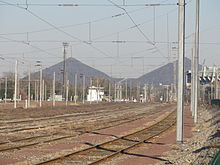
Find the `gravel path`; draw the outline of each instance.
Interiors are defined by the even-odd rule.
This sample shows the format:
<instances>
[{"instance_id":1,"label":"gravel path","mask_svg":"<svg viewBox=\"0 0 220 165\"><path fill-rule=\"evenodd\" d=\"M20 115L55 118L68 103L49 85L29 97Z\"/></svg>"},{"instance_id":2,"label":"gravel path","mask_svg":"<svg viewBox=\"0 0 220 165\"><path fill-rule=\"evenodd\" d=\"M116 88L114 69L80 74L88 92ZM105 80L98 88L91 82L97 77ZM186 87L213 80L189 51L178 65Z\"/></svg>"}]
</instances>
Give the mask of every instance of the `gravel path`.
<instances>
[{"instance_id":1,"label":"gravel path","mask_svg":"<svg viewBox=\"0 0 220 165\"><path fill-rule=\"evenodd\" d=\"M178 145L176 144L173 146L174 150L167 152L163 158L169 160L170 162L168 164L183 165L209 165L212 160L214 156L220 148L220 108L217 108L203 107L199 109L198 120L198 122L193 129L193 137L188 139L185 139L184 143L182 145ZM167 164L167 163L162 162L155 164L158 165Z\"/></svg>"}]
</instances>

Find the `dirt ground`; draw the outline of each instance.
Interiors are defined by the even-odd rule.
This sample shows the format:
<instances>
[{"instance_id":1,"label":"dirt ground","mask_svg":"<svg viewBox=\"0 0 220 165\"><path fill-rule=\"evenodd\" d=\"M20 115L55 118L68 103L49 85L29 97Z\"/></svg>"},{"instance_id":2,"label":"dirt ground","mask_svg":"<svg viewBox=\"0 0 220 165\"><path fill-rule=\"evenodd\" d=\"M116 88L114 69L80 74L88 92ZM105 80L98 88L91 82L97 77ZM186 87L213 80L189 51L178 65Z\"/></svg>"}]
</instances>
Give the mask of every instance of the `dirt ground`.
<instances>
[{"instance_id":1,"label":"dirt ground","mask_svg":"<svg viewBox=\"0 0 220 165\"><path fill-rule=\"evenodd\" d=\"M145 123L148 118L153 115L163 115L166 109L169 111L175 108L175 105L167 104L154 104L132 103L102 103L84 104L77 105L73 104L68 106L60 105L53 107L44 103L42 108L34 108L26 109L22 108L13 109L13 104L5 105L4 103L4 108L0 108L0 113L3 118L0 122L0 163L2 160L6 164L22 162L28 159L28 161L41 160L41 157L49 154L54 156L53 152L50 147L53 146L53 151L60 155L65 149L65 152L72 150L80 149L82 142L79 141L87 141L88 136L93 136L94 130L105 129L110 130L116 127L124 127L121 125L133 122L138 123L130 126L134 129L137 127L142 127L140 120ZM127 134L129 130L125 129L123 133ZM98 138L96 139L91 139L97 143ZM104 139L102 136L100 140ZM63 149L60 152L59 149ZM30 144L30 146L25 146ZM83 147L88 147L84 145Z\"/></svg>"},{"instance_id":2,"label":"dirt ground","mask_svg":"<svg viewBox=\"0 0 220 165\"><path fill-rule=\"evenodd\" d=\"M64 102L62 103L57 103L56 107L52 107L51 102L44 102L42 108L39 108L37 102L32 102L32 108L27 109L23 109L24 103L20 102L17 109L13 109L13 103L0 103L0 113L1 117L0 124L0 149L22 145L30 143L41 143L46 140L46 141L66 136L73 136L70 138L80 137L79 132L81 134L96 129L110 127L135 120L139 119L145 115L145 117L152 113L158 113L162 110L176 105L162 104L152 104L126 103L109 103L77 104L71 103L66 107ZM183 144L173 144L170 150L165 152L161 158L169 161L157 163L156 165L168 164L199 165L208 165L220 148L220 108L216 107L200 107L198 115L198 123L192 127L192 136L185 139ZM18 161L9 156L17 151L0 153L0 155L6 162L15 163ZM28 138L31 137L37 137L31 141L19 141L19 139ZM58 142L65 148L65 143L68 147L71 144L66 144L65 139ZM18 142L13 142L13 140L18 140ZM21 156L19 156L20 160L19 161L22 161ZM50 141L48 144L52 144ZM36 146L32 148L38 148Z\"/></svg>"}]
</instances>

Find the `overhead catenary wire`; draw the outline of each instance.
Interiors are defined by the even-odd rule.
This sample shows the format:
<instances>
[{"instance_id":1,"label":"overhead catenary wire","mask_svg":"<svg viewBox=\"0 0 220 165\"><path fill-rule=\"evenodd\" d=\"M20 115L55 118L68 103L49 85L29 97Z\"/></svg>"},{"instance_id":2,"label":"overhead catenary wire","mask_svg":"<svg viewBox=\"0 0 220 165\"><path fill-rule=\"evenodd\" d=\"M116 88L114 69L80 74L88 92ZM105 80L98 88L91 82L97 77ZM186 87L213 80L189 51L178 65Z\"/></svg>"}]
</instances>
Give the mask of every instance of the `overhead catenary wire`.
<instances>
[{"instance_id":1,"label":"overhead catenary wire","mask_svg":"<svg viewBox=\"0 0 220 165\"><path fill-rule=\"evenodd\" d=\"M56 26L61 29L66 28L74 27L77 26L86 25L90 23L92 24L95 23L108 20L111 19L122 16L123 16L127 13L122 12L122 13L117 14L105 17L92 20L80 23L67 25L60 26ZM29 34L36 33L38 33L48 31L54 30L54 28L46 28L37 30L29 31L28 32ZM12 33L0 33L0 35L25 35L28 33L26 32L16 32ZM128 13L132 13L140 11L144 9L146 9L146 7L144 8L139 8L134 10L128 11Z\"/></svg>"},{"instance_id":2,"label":"overhead catenary wire","mask_svg":"<svg viewBox=\"0 0 220 165\"><path fill-rule=\"evenodd\" d=\"M28 6L32 6L49 7L111 7L115 5L107 4L81 4L65 3L58 3L54 4L50 3L52 4L35 3L14 3L11 5L16 5L16 6L28 8ZM145 6L149 6L147 7L154 6L166 6L177 5L177 3L146 3L144 4L127 4L119 5L117 6L124 7L130 7ZM0 4L1 5L10 5L8 4Z\"/></svg>"},{"instance_id":3,"label":"overhead catenary wire","mask_svg":"<svg viewBox=\"0 0 220 165\"><path fill-rule=\"evenodd\" d=\"M25 8L26 11L27 10L31 15L32 15L36 17L42 21L45 22L57 30L64 33L69 36L80 41L81 40L77 38L66 32L61 29L58 28L54 25L45 20L34 13L29 10ZM89 44L86 40L86 42L81 41L84 43ZM97 50L97 48L95 48L95 47L91 45L91 46ZM24 9L24 8L20 7L18 7L23 9ZM127 12L126 10L126 14L129 14ZM100 52L99 48L98 51ZM103 53L102 51L101 53Z\"/></svg>"},{"instance_id":4,"label":"overhead catenary wire","mask_svg":"<svg viewBox=\"0 0 220 165\"><path fill-rule=\"evenodd\" d=\"M40 48L29 43L24 41L20 41L12 39L6 37L0 36L0 38L1 38L11 41L16 42L22 44L24 44L38 50L45 53L49 55L50 55L52 54Z\"/></svg>"},{"instance_id":5,"label":"overhead catenary wire","mask_svg":"<svg viewBox=\"0 0 220 165\"><path fill-rule=\"evenodd\" d=\"M90 42L98 43L118 43L125 44L134 43L138 44L149 43L148 41L134 40L93 40ZM64 40L29 40L29 44L32 43L60 43L64 41ZM5 38L6 40L0 42L15 42L27 44L27 42L23 40L19 40L9 39L9 40ZM169 41L171 42L163 41L157 41L154 43L159 44L177 44L177 41ZM220 45L220 42L202 42L199 44L206 45ZM66 43L67 42L72 43L76 43L89 42L88 40L79 41L71 40L65 40ZM52 48L46 50L53 50L62 48L60 47L55 47L57 48ZM192 42L187 42L184 44L188 44L190 45L194 43ZM33 53L38 51L29 51L31 52L26 52L29 53ZM5 53L8 54L18 54L20 53ZM149 48L149 50L152 50L152 48ZM25 52L19 52L21 53L19 54L23 53ZM2 37L0 36L0 38L4 38Z\"/></svg>"},{"instance_id":6,"label":"overhead catenary wire","mask_svg":"<svg viewBox=\"0 0 220 165\"><path fill-rule=\"evenodd\" d=\"M120 9L123 9L121 10L125 11L126 14L138 30L142 35L142 37L143 35L145 39L158 51L160 55L165 56L163 54L158 48L148 37L148 36L145 35L145 34L136 23L132 17L131 17L129 13L126 12L128 11L124 8L117 5L117 4L110 0L108 0L111 4L112 2L112 4Z\"/></svg>"},{"instance_id":7,"label":"overhead catenary wire","mask_svg":"<svg viewBox=\"0 0 220 165\"><path fill-rule=\"evenodd\" d=\"M108 42L117 43L118 42L119 44L120 41L115 42L117 41L92 41L95 43ZM147 41L139 41L141 42L137 41L138 42L134 41L137 43L141 43L142 42L143 43ZM132 41L125 41L128 43L134 42ZM156 42L156 44L159 44L161 42ZM32 42L38 42L36 41L29 41ZM82 41L74 41L76 42L80 42ZM105 58L105 56L103 56L101 57ZM87 42L88 41L84 41L82 42ZM137 28L135 26L132 27ZM138 26L140 25L138 24L137 24ZM50 29L55 29L53 28L52 28ZM39 51L41 52L40 49ZM3 40L2 42L4 42ZM107 56L106 58L108 58ZM113 6L113 5L112 4L112 6ZM116 15L116 17L117 17L117 16ZM25 31L25 33L26 33L26 32ZM1 41L0 40L0 42L1 42ZM52 56L51 55L51 57L52 57ZM165 57L166 57L166 56L165 55ZM111 58L111 57L110 56L110 58ZM155 56L155 58L156 58L156 57Z\"/></svg>"},{"instance_id":8,"label":"overhead catenary wire","mask_svg":"<svg viewBox=\"0 0 220 165\"><path fill-rule=\"evenodd\" d=\"M28 9L25 8L20 6L17 6L13 4L7 2L1 1L0 2L1 2L5 4L11 5L12 6L17 7L26 11L32 15L33 16L45 23L52 27L58 31L70 37L79 41L83 41L82 40L63 30L59 28L53 24L42 18L33 12ZM96 47L91 44L92 43L86 42L81 42L83 43L90 47L91 47L103 55L108 56L109 56L108 54Z\"/></svg>"},{"instance_id":9,"label":"overhead catenary wire","mask_svg":"<svg viewBox=\"0 0 220 165\"><path fill-rule=\"evenodd\" d=\"M130 13L135 12L141 10L145 8L139 8L141 9L137 9L129 11L127 12ZM55 28L51 28L49 29L45 29L36 31L32 31L33 33L36 32L40 32L46 30L52 30ZM125 15L125 12L122 12L124 13L113 15L115 16L110 16L113 17L117 17L123 15ZM146 21L142 23L139 23L138 26L142 25L143 24L152 21L150 20L148 21ZM61 26L58 28L63 28L71 26L75 26L73 25L68 25L66 26ZM94 20L93 22L104 20L105 20L105 18L101 18L101 19ZM12 34L12 35L15 34L20 34L22 33L8 33L9 35ZM172 10L167 13L169 13L173 12L177 9L173 10ZM101 36L103 37L94 38L96 39L101 38L106 36ZM158 17L156 18L162 17L160 16L165 16L163 15L165 14L161 15ZM84 22L86 23L82 23L82 24L86 24L89 22ZM131 28L135 28L133 27L129 27L127 30ZM111 34L108 36L116 34L114 33L112 34ZM81 25L79 24L74 24L77 25ZM27 32L23 33L22 34L27 34L25 33ZM96 41L99 42L103 42L101 41ZM118 33L119 33L119 32L115 32ZM163 2L165 2L164 0ZM107 16L106 18L108 18ZM123 31L119 31L121 32ZM30 31L29 33L31 33ZM4 35L3 33L2 35ZM5 35L7 35L6 33ZM74 42L76 42L75 40ZM85 40L84 42L86 42ZM119 40L118 42L120 42Z\"/></svg>"}]
</instances>

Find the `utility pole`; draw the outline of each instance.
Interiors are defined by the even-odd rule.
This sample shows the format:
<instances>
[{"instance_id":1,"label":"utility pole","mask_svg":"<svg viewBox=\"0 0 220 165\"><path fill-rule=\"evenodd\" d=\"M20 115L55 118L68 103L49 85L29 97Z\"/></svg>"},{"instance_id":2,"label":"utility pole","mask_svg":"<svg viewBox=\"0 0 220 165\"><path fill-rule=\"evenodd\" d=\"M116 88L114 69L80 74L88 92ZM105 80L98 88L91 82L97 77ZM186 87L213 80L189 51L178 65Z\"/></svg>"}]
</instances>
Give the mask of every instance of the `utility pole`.
<instances>
[{"instance_id":1,"label":"utility pole","mask_svg":"<svg viewBox=\"0 0 220 165\"><path fill-rule=\"evenodd\" d=\"M31 77L31 64L29 67L28 83L28 107L30 107L30 102L31 92L31 88L30 90L31 86L31 82L30 79L31 81L30 75Z\"/></svg>"},{"instance_id":2,"label":"utility pole","mask_svg":"<svg viewBox=\"0 0 220 165\"><path fill-rule=\"evenodd\" d=\"M141 84L137 83L137 101L140 101L140 85Z\"/></svg>"},{"instance_id":3,"label":"utility pole","mask_svg":"<svg viewBox=\"0 0 220 165\"><path fill-rule=\"evenodd\" d=\"M166 93L167 97L166 96L167 99L167 103L169 103L169 86L167 84L166 89L166 91L167 95Z\"/></svg>"},{"instance_id":4,"label":"utility pole","mask_svg":"<svg viewBox=\"0 0 220 165\"><path fill-rule=\"evenodd\" d=\"M145 83L144 86L144 99L145 101L143 102L147 102L147 87Z\"/></svg>"},{"instance_id":5,"label":"utility pole","mask_svg":"<svg viewBox=\"0 0 220 165\"><path fill-rule=\"evenodd\" d=\"M85 102L85 75L83 73L83 105Z\"/></svg>"},{"instance_id":6,"label":"utility pole","mask_svg":"<svg viewBox=\"0 0 220 165\"><path fill-rule=\"evenodd\" d=\"M68 98L69 86L69 80L67 80L66 89L66 107L68 103Z\"/></svg>"},{"instance_id":7,"label":"utility pole","mask_svg":"<svg viewBox=\"0 0 220 165\"><path fill-rule=\"evenodd\" d=\"M42 107L42 65L40 65L40 92L39 90L40 94L40 99L39 97L40 101L40 107Z\"/></svg>"},{"instance_id":8,"label":"utility pole","mask_svg":"<svg viewBox=\"0 0 220 165\"><path fill-rule=\"evenodd\" d=\"M92 96L92 87L93 85L92 78L90 78L90 88L91 90L89 90L90 102L91 105Z\"/></svg>"},{"instance_id":9,"label":"utility pole","mask_svg":"<svg viewBox=\"0 0 220 165\"><path fill-rule=\"evenodd\" d=\"M175 60L173 63L173 67L174 71L173 72L174 80L173 84L174 82L174 100L176 101L177 100L176 95L177 97L177 79L176 68L177 70L176 66L177 64Z\"/></svg>"},{"instance_id":10,"label":"utility pole","mask_svg":"<svg viewBox=\"0 0 220 165\"><path fill-rule=\"evenodd\" d=\"M55 105L55 71L53 74L53 108Z\"/></svg>"},{"instance_id":11,"label":"utility pole","mask_svg":"<svg viewBox=\"0 0 220 165\"><path fill-rule=\"evenodd\" d=\"M194 100L195 96L195 68L194 70L195 62L194 54L194 50L192 47L192 53L191 68L191 105L190 109L193 117L194 117L194 112L195 102L195 98Z\"/></svg>"},{"instance_id":12,"label":"utility pole","mask_svg":"<svg viewBox=\"0 0 220 165\"><path fill-rule=\"evenodd\" d=\"M111 83L109 79L109 103L111 100L110 101L111 92Z\"/></svg>"},{"instance_id":13,"label":"utility pole","mask_svg":"<svg viewBox=\"0 0 220 165\"><path fill-rule=\"evenodd\" d=\"M15 83L14 96L14 108L17 108L17 76L18 66L18 62L16 59L15 68Z\"/></svg>"},{"instance_id":14,"label":"utility pole","mask_svg":"<svg viewBox=\"0 0 220 165\"><path fill-rule=\"evenodd\" d=\"M35 93L34 91L35 97L35 101L37 101L37 90L36 79L34 82Z\"/></svg>"},{"instance_id":15,"label":"utility pole","mask_svg":"<svg viewBox=\"0 0 220 165\"><path fill-rule=\"evenodd\" d=\"M218 96L218 90L219 86L218 81L218 68L216 67L215 80L215 99L216 99L220 98Z\"/></svg>"},{"instance_id":16,"label":"utility pole","mask_svg":"<svg viewBox=\"0 0 220 165\"><path fill-rule=\"evenodd\" d=\"M176 142L179 143L183 143L183 118L184 100L184 63L185 51L184 53L185 47L185 0L179 0L179 4L178 2L179 8L178 6L179 13L178 24L179 22L178 29L178 42L179 40L178 53L179 57L178 58L178 92L177 109L177 119L176 138Z\"/></svg>"},{"instance_id":17,"label":"utility pole","mask_svg":"<svg viewBox=\"0 0 220 165\"><path fill-rule=\"evenodd\" d=\"M117 89L116 91L117 86L115 82L114 87L114 100L116 103L116 93Z\"/></svg>"},{"instance_id":18,"label":"utility pole","mask_svg":"<svg viewBox=\"0 0 220 165\"><path fill-rule=\"evenodd\" d=\"M77 97L77 72L75 75L75 88L74 91L75 89L74 99L76 105Z\"/></svg>"},{"instance_id":19,"label":"utility pole","mask_svg":"<svg viewBox=\"0 0 220 165\"><path fill-rule=\"evenodd\" d=\"M68 45L68 43L64 42L63 43L64 50L63 53L63 97L65 97L66 85L67 78L65 77L67 76L66 73L67 75L66 68L66 48Z\"/></svg>"},{"instance_id":20,"label":"utility pole","mask_svg":"<svg viewBox=\"0 0 220 165\"><path fill-rule=\"evenodd\" d=\"M195 92L194 90L195 95L194 112L194 123L197 123L197 118L198 102L198 96L199 80L199 73L198 69L199 63L199 12L200 0L196 0L196 18L195 35L195 47L194 51L195 51L194 55L195 61L195 67L194 65L195 75L194 79L195 85Z\"/></svg>"},{"instance_id":21,"label":"utility pole","mask_svg":"<svg viewBox=\"0 0 220 165\"><path fill-rule=\"evenodd\" d=\"M120 102L122 99L122 85L120 83Z\"/></svg>"},{"instance_id":22,"label":"utility pole","mask_svg":"<svg viewBox=\"0 0 220 165\"><path fill-rule=\"evenodd\" d=\"M132 99L132 82L130 80L130 85L129 98Z\"/></svg>"},{"instance_id":23,"label":"utility pole","mask_svg":"<svg viewBox=\"0 0 220 165\"><path fill-rule=\"evenodd\" d=\"M97 104L99 101L99 86L98 77L97 80Z\"/></svg>"},{"instance_id":24,"label":"utility pole","mask_svg":"<svg viewBox=\"0 0 220 165\"><path fill-rule=\"evenodd\" d=\"M128 92L127 87L128 89L127 81L126 79L126 83L125 85L126 91L125 93L126 97L125 95L126 98L126 102L128 99Z\"/></svg>"},{"instance_id":25,"label":"utility pole","mask_svg":"<svg viewBox=\"0 0 220 165\"><path fill-rule=\"evenodd\" d=\"M6 102L7 99L7 77L5 77L5 104L7 101Z\"/></svg>"},{"instance_id":26,"label":"utility pole","mask_svg":"<svg viewBox=\"0 0 220 165\"><path fill-rule=\"evenodd\" d=\"M46 100L45 99L44 97L45 91L45 83L43 78L42 80L42 101Z\"/></svg>"},{"instance_id":27,"label":"utility pole","mask_svg":"<svg viewBox=\"0 0 220 165\"><path fill-rule=\"evenodd\" d=\"M36 87L37 85L37 90L36 88L37 94L37 102L39 102L39 80L37 80Z\"/></svg>"},{"instance_id":28,"label":"utility pole","mask_svg":"<svg viewBox=\"0 0 220 165\"><path fill-rule=\"evenodd\" d=\"M155 17L156 19L155 9L155 5L153 8L153 43L155 43L155 32L156 30L155 31L156 26L156 22Z\"/></svg>"},{"instance_id":29,"label":"utility pole","mask_svg":"<svg viewBox=\"0 0 220 165\"><path fill-rule=\"evenodd\" d=\"M18 98L20 98L20 84L18 71L18 66L17 68L17 94ZM19 61L18 60L18 65L17 66L19 65ZM16 101L18 101L19 104L19 99Z\"/></svg>"},{"instance_id":30,"label":"utility pole","mask_svg":"<svg viewBox=\"0 0 220 165\"><path fill-rule=\"evenodd\" d=\"M167 50L168 60L170 63L170 50L169 37L169 16L167 13Z\"/></svg>"},{"instance_id":31,"label":"utility pole","mask_svg":"<svg viewBox=\"0 0 220 165\"><path fill-rule=\"evenodd\" d=\"M216 79L215 79L215 99L218 99L218 80L216 75ZM217 74L216 74L217 75Z\"/></svg>"},{"instance_id":32,"label":"utility pole","mask_svg":"<svg viewBox=\"0 0 220 165\"><path fill-rule=\"evenodd\" d=\"M44 98L46 102L47 99L47 86L45 82L44 89Z\"/></svg>"}]
</instances>

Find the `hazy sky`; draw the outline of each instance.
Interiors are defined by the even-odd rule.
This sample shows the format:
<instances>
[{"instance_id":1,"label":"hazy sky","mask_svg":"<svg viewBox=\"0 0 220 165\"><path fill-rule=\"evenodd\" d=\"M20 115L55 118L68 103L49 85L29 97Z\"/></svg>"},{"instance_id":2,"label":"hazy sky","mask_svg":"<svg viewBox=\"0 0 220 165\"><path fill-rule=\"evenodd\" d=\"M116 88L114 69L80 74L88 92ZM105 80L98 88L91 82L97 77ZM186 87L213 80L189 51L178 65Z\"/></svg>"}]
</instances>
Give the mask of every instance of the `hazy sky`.
<instances>
[{"instance_id":1,"label":"hazy sky","mask_svg":"<svg viewBox=\"0 0 220 165\"><path fill-rule=\"evenodd\" d=\"M100 70L115 77L137 77L171 61L177 58L176 46L178 26L178 11L177 0L91 0L27 0L27 5L25 0L0 0L0 18L1 22L0 31L0 56L6 60L0 60L1 72L14 71L14 64L16 59L25 62L19 66L21 72L26 71L28 66L32 63L32 69L37 70L34 66L37 60L41 60L44 68L48 67L63 60L63 53L62 42L69 42L68 53L68 57L73 57L88 65ZM201 0L200 27L200 64L204 59L207 65L220 65L220 0ZM195 0L186 0L187 3L186 8L186 56L191 57L195 17ZM145 6L145 4L164 4L160 6L154 7ZM62 4L78 4L78 6L62 6ZM152 45L155 41L155 46Z\"/></svg>"}]
</instances>

